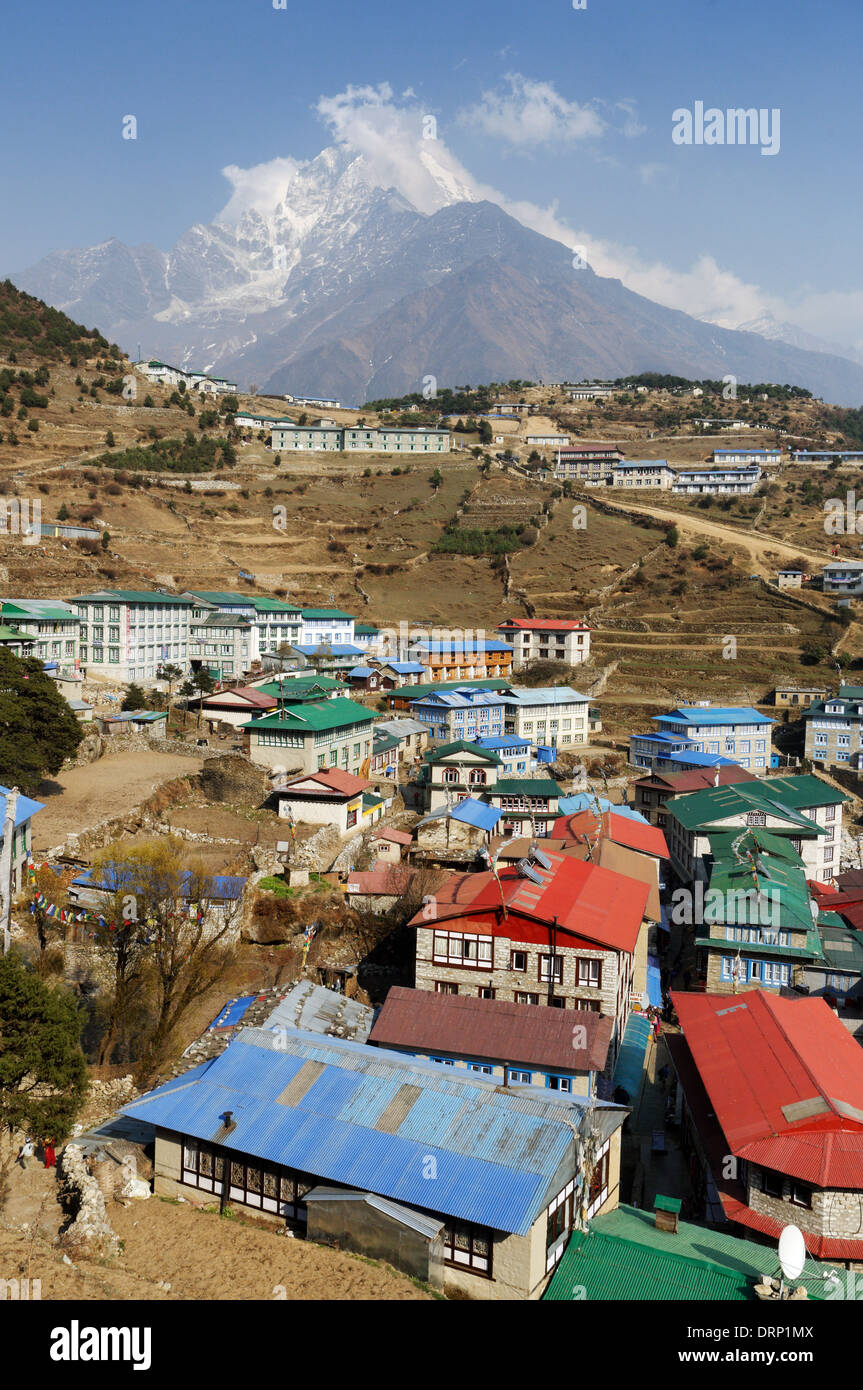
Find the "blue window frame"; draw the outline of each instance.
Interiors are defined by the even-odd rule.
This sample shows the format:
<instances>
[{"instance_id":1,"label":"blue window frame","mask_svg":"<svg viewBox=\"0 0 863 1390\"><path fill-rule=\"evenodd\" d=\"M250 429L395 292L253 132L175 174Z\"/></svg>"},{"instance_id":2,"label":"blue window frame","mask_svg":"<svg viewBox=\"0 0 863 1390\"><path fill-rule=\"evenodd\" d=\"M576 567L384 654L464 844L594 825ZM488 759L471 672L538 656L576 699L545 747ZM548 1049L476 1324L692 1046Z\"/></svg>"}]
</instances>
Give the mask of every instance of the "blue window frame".
<instances>
[{"instance_id":1,"label":"blue window frame","mask_svg":"<svg viewBox=\"0 0 863 1390\"><path fill-rule=\"evenodd\" d=\"M573 1078L567 1075L548 1073L546 1076L546 1088L562 1092L571 1093L573 1088L572 1084Z\"/></svg>"}]
</instances>

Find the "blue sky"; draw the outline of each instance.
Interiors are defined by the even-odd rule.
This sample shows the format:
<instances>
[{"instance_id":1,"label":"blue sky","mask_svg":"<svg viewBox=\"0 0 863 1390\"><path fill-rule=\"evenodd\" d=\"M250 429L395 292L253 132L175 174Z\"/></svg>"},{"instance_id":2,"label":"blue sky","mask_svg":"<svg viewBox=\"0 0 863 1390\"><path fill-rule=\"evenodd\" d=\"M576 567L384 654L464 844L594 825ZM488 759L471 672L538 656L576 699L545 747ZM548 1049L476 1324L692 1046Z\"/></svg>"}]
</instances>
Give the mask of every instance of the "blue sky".
<instances>
[{"instance_id":1,"label":"blue sky","mask_svg":"<svg viewBox=\"0 0 863 1390\"><path fill-rule=\"evenodd\" d=\"M268 0L157 0L134 8L83 0L73 6L52 1L5 12L0 64L0 114L8 138L0 179L0 273L9 274L53 250L117 238L169 247L190 224L215 218L232 193L222 168L250 169L281 157L309 160L336 137L351 140L364 99L342 102L337 127L317 109L352 88L384 89L383 106L414 116L434 114L445 155L481 189L493 189L507 205L532 205L525 219L586 246L593 266L664 302L729 323L770 311L836 342L863 344L863 272L858 251L862 191L859 170L863 117L859 83L863 6L852 0L591 0L577 12L569 0L535 0L522 6L486 0L347 4L340 0L289 0L281 11ZM770 158L757 147L677 146L671 140L672 112L699 101L707 106L781 109L781 149ZM138 139L121 139L122 117L137 116Z\"/></svg>"}]
</instances>

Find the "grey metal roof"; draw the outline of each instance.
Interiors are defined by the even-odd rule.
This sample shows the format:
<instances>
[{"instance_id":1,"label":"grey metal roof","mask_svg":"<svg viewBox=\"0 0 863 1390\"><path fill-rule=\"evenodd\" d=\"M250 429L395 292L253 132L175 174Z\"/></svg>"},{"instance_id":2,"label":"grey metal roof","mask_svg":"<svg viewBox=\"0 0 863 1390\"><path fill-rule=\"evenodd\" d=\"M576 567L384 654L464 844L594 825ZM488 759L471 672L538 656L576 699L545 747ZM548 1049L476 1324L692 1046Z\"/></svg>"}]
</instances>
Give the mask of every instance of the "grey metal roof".
<instances>
[{"instance_id":1,"label":"grey metal roof","mask_svg":"<svg viewBox=\"0 0 863 1390\"><path fill-rule=\"evenodd\" d=\"M301 980L286 994L262 1025L269 1029L288 1029L323 1035L347 1038L359 1042L365 1042L371 1030L375 1009L309 980Z\"/></svg>"},{"instance_id":2,"label":"grey metal roof","mask_svg":"<svg viewBox=\"0 0 863 1390\"><path fill-rule=\"evenodd\" d=\"M324 1186L318 1186L305 1194L304 1201L362 1201L426 1237L432 1240L446 1224L439 1219L425 1216L401 1204L390 1201L371 1192L354 1189L342 1189Z\"/></svg>"}]
</instances>

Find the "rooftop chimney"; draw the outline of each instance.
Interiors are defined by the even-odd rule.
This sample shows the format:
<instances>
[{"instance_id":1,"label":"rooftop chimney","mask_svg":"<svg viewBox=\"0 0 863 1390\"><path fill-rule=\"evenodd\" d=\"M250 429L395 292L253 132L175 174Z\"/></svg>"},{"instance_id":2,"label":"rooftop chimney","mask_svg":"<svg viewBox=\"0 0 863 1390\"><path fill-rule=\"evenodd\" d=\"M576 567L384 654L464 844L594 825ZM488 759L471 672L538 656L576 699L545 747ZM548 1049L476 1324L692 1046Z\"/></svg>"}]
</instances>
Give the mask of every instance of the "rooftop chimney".
<instances>
[{"instance_id":1,"label":"rooftop chimney","mask_svg":"<svg viewBox=\"0 0 863 1390\"><path fill-rule=\"evenodd\" d=\"M670 1233L677 1234L679 1225L679 1215L682 1203L681 1199L668 1197L658 1194L655 1199L654 1207L655 1225L656 1229Z\"/></svg>"}]
</instances>

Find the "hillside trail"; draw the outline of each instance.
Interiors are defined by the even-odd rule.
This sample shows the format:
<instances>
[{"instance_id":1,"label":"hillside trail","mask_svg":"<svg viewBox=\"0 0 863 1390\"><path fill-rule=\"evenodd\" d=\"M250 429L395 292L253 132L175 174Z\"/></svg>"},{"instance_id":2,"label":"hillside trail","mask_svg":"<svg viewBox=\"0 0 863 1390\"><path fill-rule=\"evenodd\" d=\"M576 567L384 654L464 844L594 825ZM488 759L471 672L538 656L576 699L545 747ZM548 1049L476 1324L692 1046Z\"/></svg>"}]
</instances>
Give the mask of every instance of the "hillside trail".
<instances>
[{"instance_id":1,"label":"hillside trail","mask_svg":"<svg viewBox=\"0 0 863 1390\"><path fill-rule=\"evenodd\" d=\"M27 1168L23 1170L18 1162L13 1163L9 1176L6 1200L0 1212L0 1217L5 1225L20 1228L27 1226L31 1231L35 1228L40 1236L51 1241L55 1239L64 1219L64 1212L58 1199L56 1167L45 1169L41 1156L41 1148L37 1148L37 1157L32 1158Z\"/></svg>"},{"instance_id":2,"label":"hillside trail","mask_svg":"<svg viewBox=\"0 0 863 1390\"><path fill-rule=\"evenodd\" d=\"M678 528L737 545L748 553L754 565L761 565L771 572L776 567L764 560L765 552L770 551L785 559L803 558L815 568L829 563L831 557L828 552L813 551L798 544L792 546L763 532L745 531L728 524L712 521L703 517L654 506L639 506L615 500L615 505L628 512L652 517L657 520L673 522Z\"/></svg>"}]
</instances>

